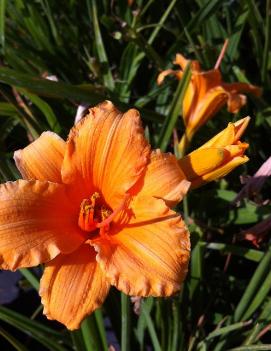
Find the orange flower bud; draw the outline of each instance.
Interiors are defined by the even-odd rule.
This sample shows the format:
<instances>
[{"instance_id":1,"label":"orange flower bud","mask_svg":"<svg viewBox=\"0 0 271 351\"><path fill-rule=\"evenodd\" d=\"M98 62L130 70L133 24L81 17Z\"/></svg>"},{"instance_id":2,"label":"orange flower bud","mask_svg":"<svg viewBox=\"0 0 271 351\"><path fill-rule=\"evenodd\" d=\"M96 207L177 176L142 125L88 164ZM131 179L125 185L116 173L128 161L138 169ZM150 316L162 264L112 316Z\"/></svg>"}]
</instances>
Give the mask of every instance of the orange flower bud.
<instances>
[{"instance_id":1,"label":"orange flower bud","mask_svg":"<svg viewBox=\"0 0 271 351\"><path fill-rule=\"evenodd\" d=\"M186 177L191 183L191 188L196 188L206 183L223 177L233 170L235 167L248 161L248 157L244 155L245 151L249 145L239 140L246 128L250 119L248 116L234 123L229 123L225 129L199 148L188 155L179 160L179 164Z\"/></svg>"}]
</instances>

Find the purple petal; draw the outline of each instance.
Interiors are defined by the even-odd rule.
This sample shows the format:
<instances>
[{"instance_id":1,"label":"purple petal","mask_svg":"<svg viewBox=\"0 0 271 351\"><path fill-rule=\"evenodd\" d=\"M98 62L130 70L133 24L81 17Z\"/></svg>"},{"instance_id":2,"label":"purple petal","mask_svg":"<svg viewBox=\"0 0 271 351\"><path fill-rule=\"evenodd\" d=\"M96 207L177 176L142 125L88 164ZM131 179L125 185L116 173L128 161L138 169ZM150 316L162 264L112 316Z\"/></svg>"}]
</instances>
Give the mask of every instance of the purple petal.
<instances>
[{"instance_id":1,"label":"purple petal","mask_svg":"<svg viewBox=\"0 0 271 351\"><path fill-rule=\"evenodd\" d=\"M261 190L265 182L269 177L271 174L271 155L262 165L253 176L249 178L245 185L242 189L237 195L235 199L233 200L233 204L237 204L239 202L244 198L249 197L252 195L258 194Z\"/></svg>"},{"instance_id":2,"label":"purple petal","mask_svg":"<svg viewBox=\"0 0 271 351\"><path fill-rule=\"evenodd\" d=\"M7 304L12 302L13 300L17 298L19 292L19 288L17 286L17 282L21 279L21 275L20 272L2 271L0 273L0 304Z\"/></svg>"}]
</instances>

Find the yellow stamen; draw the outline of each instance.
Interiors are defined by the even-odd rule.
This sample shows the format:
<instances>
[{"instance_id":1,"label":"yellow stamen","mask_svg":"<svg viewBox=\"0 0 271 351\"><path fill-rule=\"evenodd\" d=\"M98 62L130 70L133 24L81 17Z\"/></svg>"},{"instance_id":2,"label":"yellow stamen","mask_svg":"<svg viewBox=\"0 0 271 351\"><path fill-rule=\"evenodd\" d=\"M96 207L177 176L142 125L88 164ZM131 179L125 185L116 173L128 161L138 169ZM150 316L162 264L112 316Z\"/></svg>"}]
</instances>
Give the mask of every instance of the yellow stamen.
<instances>
[{"instance_id":1,"label":"yellow stamen","mask_svg":"<svg viewBox=\"0 0 271 351\"><path fill-rule=\"evenodd\" d=\"M90 232L98 228L100 229L100 236L106 236L109 230L110 224L114 218L125 206L128 199L131 195L126 195L121 203L119 207L118 207L113 211L109 208L101 203L101 199L98 204L96 200L100 198L100 194L96 192L88 199L84 199L81 204L78 222L79 227L83 230Z\"/></svg>"},{"instance_id":2,"label":"yellow stamen","mask_svg":"<svg viewBox=\"0 0 271 351\"><path fill-rule=\"evenodd\" d=\"M104 206L102 206L101 209L101 220L103 221L107 219L112 213L112 211Z\"/></svg>"},{"instance_id":3,"label":"yellow stamen","mask_svg":"<svg viewBox=\"0 0 271 351\"><path fill-rule=\"evenodd\" d=\"M95 192L90 198L91 199L84 199L81 204L80 207L80 212L78 222L79 227L83 230L86 231L91 231L95 229L96 227L95 218L94 220L94 215L96 200L100 197L99 193Z\"/></svg>"}]
</instances>

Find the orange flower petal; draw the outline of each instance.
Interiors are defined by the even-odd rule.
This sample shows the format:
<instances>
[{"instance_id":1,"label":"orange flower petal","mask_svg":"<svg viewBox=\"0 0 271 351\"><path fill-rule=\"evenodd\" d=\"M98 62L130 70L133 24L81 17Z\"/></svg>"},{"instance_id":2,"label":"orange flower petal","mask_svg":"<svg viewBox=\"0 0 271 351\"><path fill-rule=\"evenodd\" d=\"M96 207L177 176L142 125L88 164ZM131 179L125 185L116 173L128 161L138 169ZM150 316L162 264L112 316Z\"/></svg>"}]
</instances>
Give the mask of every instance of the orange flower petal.
<instances>
[{"instance_id":1,"label":"orange flower petal","mask_svg":"<svg viewBox=\"0 0 271 351\"><path fill-rule=\"evenodd\" d=\"M214 180L216 180L225 176L229 173L235 168L240 165L245 163L250 159L246 156L237 156L219 168L196 179L193 183L192 187L195 188L205 183L210 182Z\"/></svg>"},{"instance_id":2,"label":"orange flower petal","mask_svg":"<svg viewBox=\"0 0 271 351\"><path fill-rule=\"evenodd\" d=\"M179 79L181 79L182 73L183 72L172 70L173 69L168 69L163 71L158 75L157 80L157 84L160 85L161 85L164 80L166 76L174 74L172 75L174 75Z\"/></svg>"},{"instance_id":3,"label":"orange flower petal","mask_svg":"<svg viewBox=\"0 0 271 351\"><path fill-rule=\"evenodd\" d=\"M113 285L127 294L139 296L169 296L179 290L186 274L188 265L190 248L189 234L182 220L175 212L170 210L165 204L163 200L139 196L135 198L133 205L134 216L129 223L122 227L116 225L112 229L111 235L96 242L94 245L98 253L97 260Z\"/></svg>"},{"instance_id":4,"label":"orange flower petal","mask_svg":"<svg viewBox=\"0 0 271 351\"><path fill-rule=\"evenodd\" d=\"M90 110L90 114L86 117L73 128L67 142L67 149L64 160L62 172L64 182L69 183L75 183L79 186L83 186L88 196L94 189L101 192L106 202L113 208L117 207L122 200L126 192L134 185L141 175L145 168L149 159L150 149L144 137L139 114L137 110L130 110L123 114L115 108L111 102L107 101Z\"/></svg>"},{"instance_id":5,"label":"orange flower petal","mask_svg":"<svg viewBox=\"0 0 271 351\"><path fill-rule=\"evenodd\" d=\"M185 126L187 126L189 122L190 116L193 112L197 105L197 89L192 82L191 80L189 83L184 97L182 109L183 109L183 118Z\"/></svg>"},{"instance_id":6,"label":"orange flower petal","mask_svg":"<svg viewBox=\"0 0 271 351\"><path fill-rule=\"evenodd\" d=\"M223 164L224 161L228 154L228 152L222 148L201 148L203 149L198 149L194 151L188 155L179 160L179 164L187 179L191 181L198 177L210 172L218 167Z\"/></svg>"},{"instance_id":7,"label":"orange flower petal","mask_svg":"<svg viewBox=\"0 0 271 351\"><path fill-rule=\"evenodd\" d=\"M256 96L260 96L262 92L262 89L259 87L255 86L251 84L241 82L238 82L234 83L222 83L223 86L228 92L233 93L241 93L239 92L246 93L250 93L255 95Z\"/></svg>"},{"instance_id":8,"label":"orange flower petal","mask_svg":"<svg viewBox=\"0 0 271 351\"><path fill-rule=\"evenodd\" d=\"M219 70L212 70L205 72L201 72L200 70L193 68L192 71L192 76L186 92L184 97L183 106L183 116L185 124L190 129L194 129L194 124L199 123L200 119L203 118L208 119L211 113L205 110L208 109L209 111L213 110L212 115L220 108L220 104L223 96L223 104L226 96L224 89L219 86L221 81L221 76ZM210 105L214 101L216 105L213 109ZM203 112L199 111L203 108ZM204 115L208 113L207 117ZM196 61L192 61L195 63Z\"/></svg>"},{"instance_id":9,"label":"orange flower petal","mask_svg":"<svg viewBox=\"0 0 271 351\"><path fill-rule=\"evenodd\" d=\"M226 152L228 152L229 156L229 158L233 158L237 156L243 156L243 155L245 151L249 146L249 144L240 142L237 144L233 145L229 145L225 147Z\"/></svg>"},{"instance_id":10,"label":"orange flower petal","mask_svg":"<svg viewBox=\"0 0 271 351\"><path fill-rule=\"evenodd\" d=\"M191 61L191 67L192 75L185 94L182 107L182 115L186 129L185 134L187 141L191 140L196 131L218 112L218 110L222 108L225 103L227 103L229 112L234 113L238 112L242 106L246 103L246 96L239 93L250 93L260 97L261 93L261 88L245 83L226 83L222 82L222 77L218 68L225 53L227 42L226 41L220 54L214 69L207 71L202 71L198 61ZM163 81L164 77L169 74L175 74L180 79L182 78L182 74L189 61L182 54L177 54L174 63L180 66L181 70L175 71L169 70L162 72L158 78L159 84ZM184 147L185 143L183 141L180 147Z\"/></svg>"},{"instance_id":11,"label":"orange flower petal","mask_svg":"<svg viewBox=\"0 0 271 351\"><path fill-rule=\"evenodd\" d=\"M44 308L44 313L48 319L55 319L64 324L67 328L71 330L79 328L82 321L85 317L91 313L102 304L109 291L110 285L104 275L96 261L96 254L93 248L89 244L84 244L72 254L66 255L60 255L53 260L46 264L40 287L40 294Z\"/></svg>"},{"instance_id":12,"label":"orange flower petal","mask_svg":"<svg viewBox=\"0 0 271 351\"><path fill-rule=\"evenodd\" d=\"M214 147L224 147L235 143L240 139L247 127L250 120L250 117L246 117L244 118L239 120L234 123L229 123L227 127L204 144L198 149L200 149Z\"/></svg>"},{"instance_id":13,"label":"orange flower petal","mask_svg":"<svg viewBox=\"0 0 271 351\"><path fill-rule=\"evenodd\" d=\"M233 123L234 125L235 130L234 143L238 142L244 133L250 121L250 117L248 116L244 118L237 121Z\"/></svg>"},{"instance_id":14,"label":"orange flower petal","mask_svg":"<svg viewBox=\"0 0 271 351\"><path fill-rule=\"evenodd\" d=\"M22 267L27 267L34 266L52 259L60 253L69 253L76 249L85 239L77 224L78 209L74 209L71 201L68 197L66 191L65 186L48 182L19 180L15 182L10 182L0 185L0 262L1 268L13 270Z\"/></svg>"},{"instance_id":15,"label":"orange flower petal","mask_svg":"<svg viewBox=\"0 0 271 351\"><path fill-rule=\"evenodd\" d=\"M52 132L44 132L39 138L25 148L14 153L14 157L16 165L24 179L31 179L51 181L57 183L61 183L61 166L63 161L65 149L65 142L56 134Z\"/></svg>"},{"instance_id":16,"label":"orange flower petal","mask_svg":"<svg viewBox=\"0 0 271 351\"><path fill-rule=\"evenodd\" d=\"M190 61L191 60L186 59L182 54L177 53L175 59L174 64L175 64L180 66L182 70L184 70ZM199 63L197 63L198 65L198 69L200 69ZM194 64L194 63L198 61L193 61L192 63Z\"/></svg>"},{"instance_id":17,"label":"orange flower petal","mask_svg":"<svg viewBox=\"0 0 271 351\"><path fill-rule=\"evenodd\" d=\"M232 113L238 113L241 108L246 104L247 100L246 96L242 94L238 94L234 93L235 94L229 94L227 102L228 111Z\"/></svg>"},{"instance_id":18,"label":"orange flower petal","mask_svg":"<svg viewBox=\"0 0 271 351\"><path fill-rule=\"evenodd\" d=\"M188 135L191 130L193 133L204 124L224 105L227 100L228 96L224 89L220 87L216 87L206 92L203 98L198 100L196 107L193 112L189 117L187 128Z\"/></svg>"},{"instance_id":19,"label":"orange flower petal","mask_svg":"<svg viewBox=\"0 0 271 351\"><path fill-rule=\"evenodd\" d=\"M202 149L216 147L225 147L225 146L233 144L235 136L235 127L233 123L229 123L227 127L222 131L216 135L200 147L199 149Z\"/></svg>"},{"instance_id":20,"label":"orange flower petal","mask_svg":"<svg viewBox=\"0 0 271 351\"><path fill-rule=\"evenodd\" d=\"M161 198L166 202L169 207L172 207L182 200L189 188L190 182L186 180L186 177L180 168L176 159L175 156L169 153L163 153L159 150L154 150L151 155L151 161L147 168L146 174L144 176L136 187L137 188L141 186L143 187L139 190L139 195L144 196L152 196L157 198Z\"/></svg>"},{"instance_id":21,"label":"orange flower petal","mask_svg":"<svg viewBox=\"0 0 271 351\"><path fill-rule=\"evenodd\" d=\"M210 90L218 88L220 88L224 90L221 86L221 82L222 78L219 70L217 70L213 69L213 70L197 72L193 72L192 79L192 81L196 88L198 102L200 102L204 99L205 99L206 94L210 92Z\"/></svg>"}]
</instances>

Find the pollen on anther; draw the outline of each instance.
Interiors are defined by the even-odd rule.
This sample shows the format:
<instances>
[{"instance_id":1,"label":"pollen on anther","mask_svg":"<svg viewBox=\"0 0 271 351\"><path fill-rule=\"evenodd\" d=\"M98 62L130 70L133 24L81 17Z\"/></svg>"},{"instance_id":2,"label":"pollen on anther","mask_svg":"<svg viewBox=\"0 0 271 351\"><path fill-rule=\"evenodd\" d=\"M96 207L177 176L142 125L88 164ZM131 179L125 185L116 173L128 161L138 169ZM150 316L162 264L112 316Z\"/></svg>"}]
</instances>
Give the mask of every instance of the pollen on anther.
<instances>
[{"instance_id":1,"label":"pollen on anther","mask_svg":"<svg viewBox=\"0 0 271 351\"><path fill-rule=\"evenodd\" d=\"M94 230L98 227L100 223L106 220L112 213L111 209L110 209L102 203L101 195L97 192L95 192L87 199L83 199L80 206L80 211L78 220L78 224L81 229L85 231L90 232ZM104 229L108 229L108 227Z\"/></svg>"},{"instance_id":2,"label":"pollen on anther","mask_svg":"<svg viewBox=\"0 0 271 351\"><path fill-rule=\"evenodd\" d=\"M100 198L100 194L98 192L94 192L89 199L83 199L80 206L80 211L78 220L78 224L81 229L88 232L92 231L96 228L95 213L96 199Z\"/></svg>"}]
</instances>

